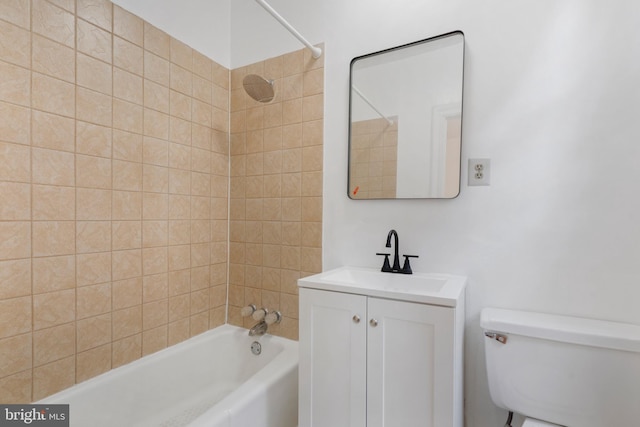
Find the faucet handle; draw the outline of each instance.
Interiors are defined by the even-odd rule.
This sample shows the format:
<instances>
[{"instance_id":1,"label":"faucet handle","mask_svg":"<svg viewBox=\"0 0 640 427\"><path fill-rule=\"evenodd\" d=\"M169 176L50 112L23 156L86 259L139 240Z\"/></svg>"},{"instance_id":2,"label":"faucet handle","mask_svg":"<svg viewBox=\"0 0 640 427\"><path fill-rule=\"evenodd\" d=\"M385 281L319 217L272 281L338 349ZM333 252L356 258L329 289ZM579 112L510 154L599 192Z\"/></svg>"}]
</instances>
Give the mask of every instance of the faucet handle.
<instances>
[{"instance_id":1,"label":"faucet handle","mask_svg":"<svg viewBox=\"0 0 640 427\"><path fill-rule=\"evenodd\" d=\"M268 325L276 324L281 322L282 316L280 312L275 310L267 314L264 319L265 323Z\"/></svg>"},{"instance_id":2,"label":"faucet handle","mask_svg":"<svg viewBox=\"0 0 640 427\"><path fill-rule=\"evenodd\" d=\"M240 313L242 317L246 317L250 316L256 311L256 307L253 303L242 308Z\"/></svg>"},{"instance_id":3,"label":"faucet handle","mask_svg":"<svg viewBox=\"0 0 640 427\"><path fill-rule=\"evenodd\" d=\"M403 255L405 259L403 269L402 267L401 273L406 274L412 274L412 271L409 260L411 258L417 258L420 256L416 255Z\"/></svg>"},{"instance_id":4,"label":"faucet handle","mask_svg":"<svg viewBox=\"0 0 640 427\"><path fill-rule=\"evenodd\" d=\"M267 315L268 311L266 308L261 308L252 313L252 318L257 321L262 321L265 317Z\"/></svg>"},{"instance_id":5,"label":"faucet handle","mask_svg":"<svg viewBox=\"0 0 640 427\"><path fill-rule=\"evenodd\" d=\"M388 253L376 253L376 255L385 257L384 260L383 265L381 269L382 272L391 272L392 270L391 266L390 265L389 258L390 254Z\"/></svg>"}]
</instances>

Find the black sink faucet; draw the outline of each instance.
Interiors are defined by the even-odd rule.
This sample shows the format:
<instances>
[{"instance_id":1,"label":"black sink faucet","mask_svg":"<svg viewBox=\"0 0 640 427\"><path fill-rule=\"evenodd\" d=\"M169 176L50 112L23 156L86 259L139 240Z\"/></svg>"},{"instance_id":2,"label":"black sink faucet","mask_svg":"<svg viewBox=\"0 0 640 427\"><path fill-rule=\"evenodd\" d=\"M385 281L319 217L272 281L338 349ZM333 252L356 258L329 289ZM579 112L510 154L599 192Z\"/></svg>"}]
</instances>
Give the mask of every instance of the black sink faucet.
<instances>
[{"instance_id":1,"label":"black sink faucet","mask_svg":"<svg viewBox=\"0 0 640 427\"><path fill-rule=\"evenodd\" d=\"M394 238L394 257L392 271L396 272L400 270L399 261L399 239L396 230L393 229L389 231L387 238L386 245L387 248L391 248L391 241L392 235Z\"/></svg>"},{"instance_id":2,"label":"black sink faucet","mask_svg":"<svg viewBox=\"0 0 640 427\"><path fill-rule=\"evenodd\" d=\"M386 272L408 274L412 274L412 270L409 262L409 258L417 258L417 255L402 255L405 257L404 266L400 269L399 260L399 239L396 230L393 229L389 231L386 242L386 247L391 249L391 241L392 235L394 238L394 255L393 266L390 265L389 260L389 253L376 253L376 255L381 255L385 257L381 271Z\"/></svg>"}]
</instances>

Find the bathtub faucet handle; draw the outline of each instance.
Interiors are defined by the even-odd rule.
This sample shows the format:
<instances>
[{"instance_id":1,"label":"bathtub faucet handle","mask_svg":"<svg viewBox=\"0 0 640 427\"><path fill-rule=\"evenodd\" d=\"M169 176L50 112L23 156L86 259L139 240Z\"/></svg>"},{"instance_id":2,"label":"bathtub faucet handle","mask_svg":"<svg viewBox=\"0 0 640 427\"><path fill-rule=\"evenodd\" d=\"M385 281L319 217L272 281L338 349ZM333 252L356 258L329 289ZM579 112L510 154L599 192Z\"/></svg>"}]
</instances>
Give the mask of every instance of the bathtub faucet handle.
<instances>
[{"instance_id":1,"label":"bathtub faucet handle","mask_svg":"<svg viewBox=\"0 0 640 427\"><path fill-rule=\"evenodd\" d=\"M264 319L267 324L268 325L277 324L281 322L282 318L282 316L280 312L276 310L274 310L267 314Z\"/></svg>"},{"instance_id":2,"label":"bathtub faucet handle","mask_svg":"<svg viewBox=\"0 0 640 427\"><path fill-rule=\"evenodd\" d=\"M261 308L253 312L252 317L254 320L258 321L262 321L265 317L267 315L268 311L266 308Z\"/></svg>"},{"instance_id":3,"label":"bathtub faucet handle","mask_svg":"<svg viewBox=\"0 0 640 427\"><path fill-rule=\"evenodd\" d=\"M241 315L242 317L246 317L251 316L256 310L256 306L253 304L251 304L246 306L241 309Z\"/></svg>"}]
</instances>

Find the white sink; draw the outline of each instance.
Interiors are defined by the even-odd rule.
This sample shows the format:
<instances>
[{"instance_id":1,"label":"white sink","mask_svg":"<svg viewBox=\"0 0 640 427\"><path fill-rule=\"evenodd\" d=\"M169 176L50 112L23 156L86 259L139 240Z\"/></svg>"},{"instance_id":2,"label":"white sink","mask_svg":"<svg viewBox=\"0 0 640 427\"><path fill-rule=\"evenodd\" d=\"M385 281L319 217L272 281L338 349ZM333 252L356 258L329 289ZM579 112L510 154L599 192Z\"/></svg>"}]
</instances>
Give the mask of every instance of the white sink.
<instances>
[{"instance_id":1,"label":"white sink","mask_svg":"<svg viewBox=\"0 0 640 427\"><path fill-rule=\"evenodd\" d=\"M384 273L376 269L353 267L346 266L297 280L300 287L382 297L446 306L455 307L463 292L466 284L466 277L441 274L423 273L415 272L410 275L394 273Z\"/></svg>"}]
</instances>

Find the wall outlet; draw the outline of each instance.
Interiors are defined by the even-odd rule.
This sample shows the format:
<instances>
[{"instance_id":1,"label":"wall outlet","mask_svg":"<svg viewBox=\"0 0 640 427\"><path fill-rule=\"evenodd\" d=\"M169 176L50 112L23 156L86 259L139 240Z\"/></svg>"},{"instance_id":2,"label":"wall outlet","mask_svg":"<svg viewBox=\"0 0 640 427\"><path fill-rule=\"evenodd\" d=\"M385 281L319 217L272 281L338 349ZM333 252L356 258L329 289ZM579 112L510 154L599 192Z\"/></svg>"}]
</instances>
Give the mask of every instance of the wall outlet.
<instances>
[{"instance_id":1,"label":"wall outlet","mask_svg":"<svg viewBox=\"0 0 640 427\"><path fill-rule=\"evenodd\" d=\"M468 159L468 186L486 186L490 185L490 159Z\"/></svg>"}]
</instances>

